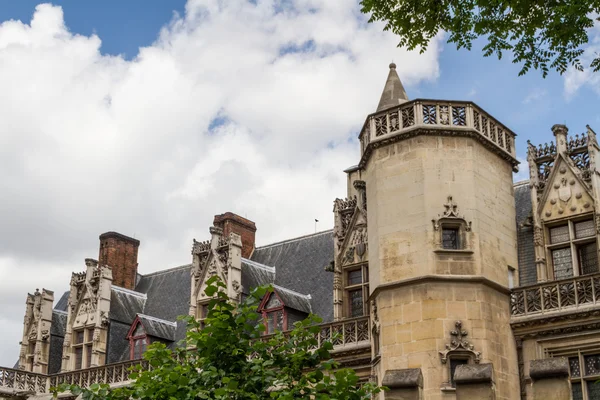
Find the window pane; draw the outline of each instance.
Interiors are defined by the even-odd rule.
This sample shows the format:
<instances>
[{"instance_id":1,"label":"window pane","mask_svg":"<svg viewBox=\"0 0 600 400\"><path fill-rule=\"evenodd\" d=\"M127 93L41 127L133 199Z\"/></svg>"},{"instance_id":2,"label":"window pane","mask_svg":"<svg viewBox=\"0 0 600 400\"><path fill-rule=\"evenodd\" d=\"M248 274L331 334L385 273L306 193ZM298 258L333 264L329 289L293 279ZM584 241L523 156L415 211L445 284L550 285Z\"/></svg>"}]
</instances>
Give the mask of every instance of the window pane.
<instances>
[{"instance_id":1,"label":"window pane","mask_svg":"<svg viewBox=\"0 0 600 400\"><path fill-rule=\"evenodd\" d=\"M463 365L468 364L468 360L464 359L455 359L451 358L450 361L450 371L451 383L452 387L455 387L454 376L455 371L458 365Z\"/></svg>"},{"instance_id":2,"label":"window pane","mask_svg":"<svg viewBox=\"0 0 600 400\"><path fill-rule=\"evenodd\" d=\"M84 339L84 331L82 330L75 332L75 344L78 344L83 343Z\"/></svg>"},{"instance_id":3,"label":"window pane","mask_svg":"<svg viewBox=\"0 0 600 400\"><path fill-rule=\"evenodd\" d=\"M143 325L140 323L139 322L134 331L133 336L142 336L146 333L145 332Z\"/></svg>"},{"instance_id":4,"label":"window pane","mask_svg":"<svg viewBox=\"0 0 600 400\"><path fill-rule=\"evenodd\" d=\"M88 335L86 340L87 342L91 342L93 341L94 333L94 328L90 328L89 330L88 328Z\"/></svg>"},{"instance_id":5,"label":"window pane","mask_svg":"<svg viewBox=\"0 0 600 400\"><path fill-rule=\"evenodd\" d=\"M570 248L552 250L552 255L554 270L555 279L559 279L571 277L573 276L571 250Z\"/></svg>"},{"instance_id":6,"label":"window pane","mask_svg":"<svg viewBox=\"0 0 600 400\"><path fill-rule=\"evenodd\" d=\"M458 249L458 229L453 229L445 228L443 229L442 230L442 247L445 249Z\"/></svg>"},{"instance_id":7,"label":"window pane","mask_svg":"<svg viewBox=\"0 0 600 400\"><path fill-rule=\"evenodd\" d=\"M278 297L275 293L271 293L271 294L267 303L265 306L266 309L269 309L278 307L282 306L282 304Z\"/></svg>"},{"instance_id":8,"label":"window pane","mask_svg":"<svg viewBox=\"0 0 600 400\"><path fill-rule=\"evenodd\" d=\"M363 301L362 288L357 290L349 291L350 305L350 317L358 317L363 315Z\"/></svg>"},{"instance_id":9,"label":"window pane","mask_svg":"<svg viewBox=\"0 0 600 400\"><path fill-rule=\"evenodd\" d=\"M353 285L362 283L362 271L360 270L356 270L352 271L348 271L348 285Z\"/></svg>"},{"instance_id":10,"label":"window pane","mask_svg":"<svg viewBox=\"0 0 600 400\"><path fill-rule=\"evenodd\" d=\"M364 282L369 282L369 271L368 266L366 266L363 268L364 272Z\"/></svg>"},{"instance_id":11,"label":"window pane","mask_svg":"<svg viewBox=\"0 0 600 400\"><path fill-rule=\"evenodd\" d=\"M597 262L598 260L597 251L597 247L596 243L592 243L584 245L578 247L579 259L581 271L582 275L598 272L598 266Z\"/></svg>"},{"instance_id":12,"label":"window pane","mask_svg":"<svg viewBox=\"0 0 600 400\"><path fill-rule=\"evenodd\" d=\"M575 223L575 237L578 238L583 238L593 236L596 234L595 229L594 222L593 220L589 220L587 221L586 221Z\"/></svg>"},{"instance_id":13,"label":"window pane","mask_svg":"<svg viewBox=\"0 0 600 400\"><path fill-rule=\"evenodd\" d=\"M83 349L82 347L79 347L75 348L75 369L81 369L82 367L83 353Z\"/></svg>"},{"instance_id":14,"label":"window pane","mask_svg":"<svg viewBox=\"0 0 600 400\"><path fill-rule=\"evenodd\" d=\"M572 382L572 390L573 400L584 400L583 397L582 387L581 382Z\"/></svg>"},{"instance_id":15,"label":"window pane","mask_svg":"<svg viewBox=\"0 0 600 400\"><path fill-rule=\"evenodd\" d=\"M589 400L600 400L600 384L597 384L596 381L592 380L593 381L587 381L587 385L588 397Z\"/></svg>"},{"instance_id":16,"label":"window pane","mask_svg":"<svg viewBox=\"0 0 600 400\"><path fill-rule=\"evenodd\" d=\"M568 225L558 227L550 229L550 240L551 244L558 243L569 241L569 230Z\"/></svg>"},{"instance_id":17,"label":"window pane","mask_svg":"<svg viewBox=\"0 0 600 400\"><path fill-rule=\"evenodd\" d=\"M284 329L284 315L283 310L280 310L275 312L275 316L276 320L275 319L276 325L276 330L283 331Z\"/></svg>"},{"instance_id":18,"label":"window pane","mask_svg":"<svg viewBox=\"0 0 600 400\"><path fill-rule=\"evenodd\" d=\"M88 368L91 366L92 350L92 345L86 345L86 363L85 367Z\"/></svg>"},{"instance_id":19,"label":"window pane","mask_svg":"<svg viewBox=\"0 0 600 400\"><path fill-rule=\"evenodd\" d=\"M267 318L267 333L269 333L269 334L274 332L274 314L272 313L267 313L266 320Z\"/></svg>"},{"instance_id":20,"label":"window pane","mask_svg":"<svg viewBox=\"0 0 600 400\"><path fill-rule=\"evenodd\" d=\"M600 374L600 355L586 355L588 356L584 356L585 370L585 375L587 376Z\"/></svg>"},{"instance_id":21,"label":"window pane","mask_svg":"<svg viewBox=\"0 0 600 400\"><path fill-rule=\"evenodd\" d=\"M570 372L572 377L580 377L581 375L581 371L580 367L579 358L578 356L574 357L569 358Z\"/></svg>"}]
</instances>

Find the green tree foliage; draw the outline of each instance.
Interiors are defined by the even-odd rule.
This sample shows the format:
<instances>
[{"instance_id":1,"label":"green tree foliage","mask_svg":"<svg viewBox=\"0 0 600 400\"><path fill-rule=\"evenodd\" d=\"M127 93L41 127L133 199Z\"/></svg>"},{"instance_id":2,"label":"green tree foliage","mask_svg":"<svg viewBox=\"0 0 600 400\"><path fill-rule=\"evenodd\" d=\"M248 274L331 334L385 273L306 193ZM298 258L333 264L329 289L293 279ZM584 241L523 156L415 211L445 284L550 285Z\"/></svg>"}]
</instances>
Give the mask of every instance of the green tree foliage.
<instances>
[{"instance_id":1,"label":"green tree foliage","mask_svg":"<svg viewBox=\"0 0 600 400\"><path fill-rule=\"evenodd\" d=\"M455 43L458 49L464 48L470 50L475 39L482 37L487 39L487 44L483 48L484 56L496 55L500 60L505 52L513 52L513 63L521 64L520 76L526 73L532 68L539 69L545 77L551 69L563 74L570 65L579 70L583 70L584 66L580 59L583 53L583 47L589 40L588 34L600 12L600 0L396 0L361 0L362 12L371 15L370 21L384 21L386 30L390 30L400 36L399 46L405 46L409 49L419 48L424 52L431 39L441 31L449 33L448 43ZM597 53L589 66L596 72L600 70L600 57Z\"/></svg>"},{"instance_id":2,"label":"green tree foliage","mask_svg":"<svg viewBox=\"0 0 600 400\"><path fill-rule=\"evenodd\" d=\"M339 369L337 363L331 359L330 352L333 346L327 341L319 348L316 338L319 329L315 324L321 321L314 315L303 321L295 323L293 331L263 337L264 327L259 318L257 307L267 288L259 288L239 304L232 303L225 293L225 285L215 277L207 281L206 295L215 296L209 305L209 310L204 330L193 317L185 317L189 325L185 342L174 352L161 343L152 343L143 357L151 367L145 370L140 366L131 374L132 384L126 387L111 390L107 384L95 384L85 390L75 385L65 384L53 389L54 393L69 391L74 395L82 394L83 400L100 400L157 399L164 400L197 399L226 399L230 400L289 399L351 400L370 399L372 394L378 393L382 389L368 383L359 387L358 378L353 370Z\"/></svg>"}]
</instances>

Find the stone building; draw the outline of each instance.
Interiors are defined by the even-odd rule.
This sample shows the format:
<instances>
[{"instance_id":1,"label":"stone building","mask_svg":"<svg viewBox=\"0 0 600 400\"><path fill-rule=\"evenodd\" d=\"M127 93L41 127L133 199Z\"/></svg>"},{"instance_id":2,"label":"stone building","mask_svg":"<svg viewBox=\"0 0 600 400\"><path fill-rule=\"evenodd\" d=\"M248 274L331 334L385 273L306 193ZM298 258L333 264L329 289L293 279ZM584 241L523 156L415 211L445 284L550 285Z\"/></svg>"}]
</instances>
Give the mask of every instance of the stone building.
<instances>
[{"instance_id":1,"label":"stone building","mask_svg":"<svg viewBox=\"0 0 600 400\"><path fill-rule=\"evenodd\" d=\"M354 368L363 379L389 386L382 399L600 399L600 385L593 385L600 376L600 279L597 244L600 226L600 176L597 171L599 146L592 128L582 135L569 136L564 124L551 127L556 142L528 148L529 181L513 184L513 173L517 168L514 133L476 104L466 101L409 99L392 63L377 110L366 118L359 135L360 155L357 165L346 169L347 194L333 203L333 229L260 247L254 245L257 228L253 222L230 212L216 216L205 241L192 241L191 264L147 274L137 270L139 241L113 231L100 235L98 260L85 259L86 271L72 274L71 287L53 306L54 294L47 289L28 296L18 369L0 368L0 394L25 397L44 396L49 387L65 381L87 385L95 382L120 383L127 380L126 368L139 360L149 342L160 341L172 347L185 336L185 326L176 317L188 313L201 321L206 315L208 299L203 290L207 278L218 274L226 283L229 297L239 300L257 285L272 284L275 292L266 295L259 308L268 332L286 329L312 312L324 318L318 340L334 340L334 355L344 366Z\"/></svg>"}]
</instances>

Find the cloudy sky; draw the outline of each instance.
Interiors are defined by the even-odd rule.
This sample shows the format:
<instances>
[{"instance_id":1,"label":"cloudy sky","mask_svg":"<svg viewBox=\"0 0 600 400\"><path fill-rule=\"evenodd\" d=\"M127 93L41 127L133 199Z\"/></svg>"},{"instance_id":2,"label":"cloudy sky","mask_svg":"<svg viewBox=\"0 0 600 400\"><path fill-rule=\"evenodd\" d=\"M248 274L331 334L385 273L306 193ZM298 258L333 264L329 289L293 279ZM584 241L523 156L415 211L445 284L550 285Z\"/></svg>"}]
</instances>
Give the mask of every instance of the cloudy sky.
<instances>
[{"instance_id":1,"label":"cloudy sky","mask_svg":"<svg viewBox=\"0 0 600 400\"><path fill-rule=\"evenodd\" d=\"M392 59L410 97L474 100L519 134L517 152L523 159L527 137L535 143L552 139L550 128L554 123L567 123L572 132L584 132L586 122L600 130L599 108L600 76L572 72L543 79L536 72L517 78L518 68L508 60L482 59L480 52L458 52L438 38L424 55L396 48L397 38L368 23L354 0L268 0L74 1L59 1L51 5L23 0L1 3L0 14L0 321L3 330L0 345L0 365L12 366L17 359L26 293L44 287L56 291L57 298L67 288L71 272L84 269L84 257L98 257L98 234L112 229L140 239L140 273L145 273L189 263L191 238L206 239L213 215L230 210L256 221L258 245L313 232L315 218L320 219L319 230L332 227L332 199L344 196L345 177L342 170L358 162L357 133L366 115L375 109ZM589 52L600 47L599 30Z\"/></svg>"}]
</instances>

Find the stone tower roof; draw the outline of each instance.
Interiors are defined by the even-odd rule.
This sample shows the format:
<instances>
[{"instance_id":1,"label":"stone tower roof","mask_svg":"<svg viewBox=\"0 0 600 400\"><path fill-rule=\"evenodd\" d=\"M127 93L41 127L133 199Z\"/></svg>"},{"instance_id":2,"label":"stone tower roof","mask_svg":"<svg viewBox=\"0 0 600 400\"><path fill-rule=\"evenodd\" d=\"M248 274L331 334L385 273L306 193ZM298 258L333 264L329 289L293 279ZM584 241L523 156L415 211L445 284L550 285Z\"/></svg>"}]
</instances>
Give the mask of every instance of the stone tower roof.
<instances>
[{"instance_id":1,"label":"stone tower roof","mask_svg":"<svg viewBox=\"0 0 600 400\"><path fill-rule=\"evenodd\" d=\"M405 90L396 71L396 64L392 63L389 66L390 70L382 93L376 112L392 107L396 106L409 100Z\"/></svg>"}]
</instances>

